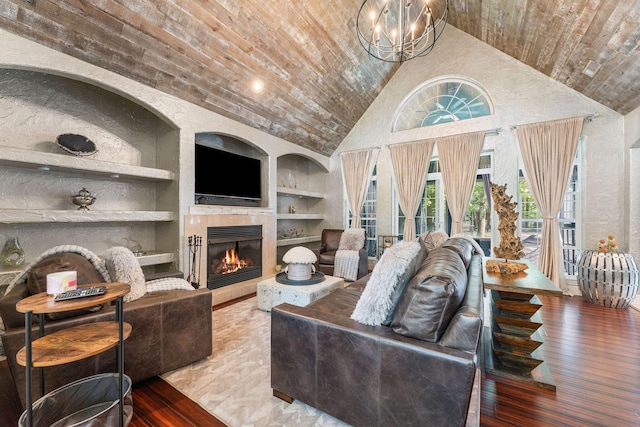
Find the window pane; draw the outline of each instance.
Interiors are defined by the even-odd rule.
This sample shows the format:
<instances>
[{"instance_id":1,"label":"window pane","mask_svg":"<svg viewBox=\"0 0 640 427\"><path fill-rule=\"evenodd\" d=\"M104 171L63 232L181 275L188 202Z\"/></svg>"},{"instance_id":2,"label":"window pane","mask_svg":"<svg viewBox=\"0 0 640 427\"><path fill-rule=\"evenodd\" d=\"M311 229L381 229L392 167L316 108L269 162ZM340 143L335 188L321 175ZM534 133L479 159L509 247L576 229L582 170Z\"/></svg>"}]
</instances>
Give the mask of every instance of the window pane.
<instances>
[{"instance_id":1,"label":"window pane","mask_svg":"<svg viewBox=\"0 0 640 427\"><path fill-rule=\"evenodd\" d=\"M376 170L375 167L369 185L366 196L360 215L360 227L364 229L366 233L366 245L369 257L376 257L377 252L376 211L377 184L376 175ZM349 212L348 222L350 222L352 217L351 213Z\"/></svg>"}]
</instances>

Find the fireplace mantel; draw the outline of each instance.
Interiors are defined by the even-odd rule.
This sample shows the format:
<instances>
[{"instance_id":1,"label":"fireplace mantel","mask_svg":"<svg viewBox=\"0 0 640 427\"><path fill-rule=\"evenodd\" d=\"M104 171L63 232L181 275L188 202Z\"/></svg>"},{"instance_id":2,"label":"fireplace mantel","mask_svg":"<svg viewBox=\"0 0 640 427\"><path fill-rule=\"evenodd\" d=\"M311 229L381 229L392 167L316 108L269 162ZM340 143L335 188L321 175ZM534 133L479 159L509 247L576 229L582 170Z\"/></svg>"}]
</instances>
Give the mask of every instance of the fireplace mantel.
<instances>
[{"instance_id":1,"label":"fireplace mantel","mask_svg":"<svg viewBox=\"0 0 640 427\"><path fill-rule=\"evenodd\" d=\"M189 215L274 215L273 209L260 207L247 207L229 206L207 205L193 205L189 207Z\"/></svg>"},{"instance_id":2,"label":"fireplace mantel","mask_svg":"<svg viewBox=\"0 0 640 427\"><path fill-rule=\"evenodd\" d=\"M189 215L185 215L184 222L184 252L185 256L184 263L186 269L189 264L189 251L187 245L188 236L201 236L204 243L207 239L207 228L225 226L262 225L262 277L226 286L222 288L212 290L212 301L215 305L251 294L256 292L257 283L275 275L276 253L276 217L272 209L256 207L245 207L202 205L195 205L189 207ZM207 248L205 244L198 253L200 269L198 273L200 287L207 287Z\"/></svg>"}]
</instances>

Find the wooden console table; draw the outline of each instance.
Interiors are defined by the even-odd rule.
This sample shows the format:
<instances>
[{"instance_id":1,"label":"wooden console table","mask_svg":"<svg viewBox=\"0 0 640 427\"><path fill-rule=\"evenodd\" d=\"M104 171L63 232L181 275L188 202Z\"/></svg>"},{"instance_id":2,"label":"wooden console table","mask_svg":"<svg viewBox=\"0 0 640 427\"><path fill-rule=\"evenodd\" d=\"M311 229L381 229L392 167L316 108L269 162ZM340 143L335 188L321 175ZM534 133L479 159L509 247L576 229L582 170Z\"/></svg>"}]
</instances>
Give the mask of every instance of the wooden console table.
<instances>
[{"instance_id":1,"label":"wooden console table","mask_svg":"<svg viewBox=\"0 0 640 427\"><path fill-rule=\"evenodd\" d=\"M537 295L562 296L562 291L532 264L526 260L517 260L529 266L525 271L513 274L487 273L485 260L493 258L483 258L483 272L484 288L490 290L491 323L489 328L485 328L484 355L486 372L498 376L535 385L552 391L556 390L555 383L544 361L542 348L543 340L540 329L543 323L538 310L543 306Z\"/></svg>"},{"instance_id":2,"label":"wooden console table","mask_svg":"<svg viewBox=\"0 0 640 427\"><path fill-rule=\"evenodd\" d=\"M131 286L121 283L100 284L80 286L78 288L101 285L105 285L107 289L105 294L63 301L54 302L54 296L43 292L20 300L16 305L16 310L25 314L25 346L16 355L16 362L26 368L26 392L25 401L27 426L32 426L32 367L41 368L68 363L92 356L111 348L118 346L117 360L120 392L119 417L119 426L123 425L123 383L124 363L123 342L131 333L131 325L123 321L123 296L129 292ZM44 330L45 314L63 312L90 307L108 302L116 300L116 322L100 322L78 325L46 335ZM31 335L32 323L32 314L39 314L39 338L32 341ZM44 395L44 373L40 372L40 396Z\"/></svg>"}]
</instances>

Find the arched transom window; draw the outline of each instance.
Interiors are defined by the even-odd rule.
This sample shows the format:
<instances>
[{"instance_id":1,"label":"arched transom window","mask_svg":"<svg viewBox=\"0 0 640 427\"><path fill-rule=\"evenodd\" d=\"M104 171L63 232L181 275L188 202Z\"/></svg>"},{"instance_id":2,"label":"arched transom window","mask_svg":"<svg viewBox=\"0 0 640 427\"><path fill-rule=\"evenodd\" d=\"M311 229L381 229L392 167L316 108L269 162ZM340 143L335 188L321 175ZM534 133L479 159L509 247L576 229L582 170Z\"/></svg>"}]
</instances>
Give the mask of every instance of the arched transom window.
<instances>
[{"instance_id":1,"label":"arched transom window","mask_svg":"<svg viewBox=\"0 0 640 427\"><path fill-rule=\"evenodd\" d=\"M425 83L416 89L403 102L396 114L393 124L393 132L405 130L485 116L493 114L493 105L488 95L479 85L468 80L460 78L445 78Z\"/></svg>"}]
</instances>

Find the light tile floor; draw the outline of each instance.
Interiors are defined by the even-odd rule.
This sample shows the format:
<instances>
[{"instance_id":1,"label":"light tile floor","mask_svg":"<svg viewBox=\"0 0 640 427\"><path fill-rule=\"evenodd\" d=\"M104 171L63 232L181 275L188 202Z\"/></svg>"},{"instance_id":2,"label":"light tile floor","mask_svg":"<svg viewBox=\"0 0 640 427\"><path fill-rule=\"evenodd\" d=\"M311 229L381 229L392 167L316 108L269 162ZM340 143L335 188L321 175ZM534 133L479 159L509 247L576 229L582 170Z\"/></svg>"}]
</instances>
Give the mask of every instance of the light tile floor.
<instances>
[{"instance_id":1,"label":"light tile floor","mask_svg":"<svg viewBox=\"0 0 640 427\"><path fill-rule=\"evenodd\" d=\"M298 401L288 404L277 398L273 397L270 385L270 313L257 310L257 299L254 297L213 312L213 355L204 360L163 375L164 379L226 424L232 427L247 426L294 426L298 427L313 426L346 426L346 424Z\"/></svg>"}]
</instances>

